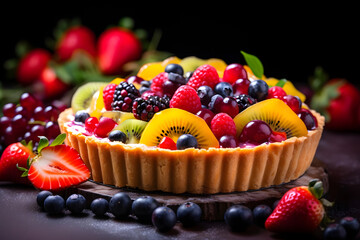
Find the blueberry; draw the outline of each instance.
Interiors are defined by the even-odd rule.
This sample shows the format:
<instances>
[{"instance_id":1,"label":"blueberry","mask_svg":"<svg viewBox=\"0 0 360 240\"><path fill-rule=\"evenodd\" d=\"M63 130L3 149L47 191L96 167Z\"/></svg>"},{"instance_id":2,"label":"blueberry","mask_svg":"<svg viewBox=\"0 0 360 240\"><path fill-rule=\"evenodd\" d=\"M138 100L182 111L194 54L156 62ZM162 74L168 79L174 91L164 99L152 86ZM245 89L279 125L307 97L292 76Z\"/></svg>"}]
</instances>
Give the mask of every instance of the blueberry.
<instances>
[{"instance_id":1,"label":"blueberry","mask_svg":"<svg viewBox=\"0 0 360 240\"><path fill-rule=\"evenodd\" d=\"M342 218L339 223L341 225L345 228L347 234L347 238L351 239L356 237L360 229L360 225L358 220L352 217L348 216L343 218Z\"/></svg>"},{"instance_id":2,"label":"blueberry","mask_svg":"<svg viewBox=\"0 0 360 240\"><path fill-rule=\"evenodd\" d=\"M168 80L173 81L171 82L177 83L183 85L187 83L185 79L182 75L175 73L170 72L168 75Z\"/></svg>"},{"instance_id":3,"label":"blueberry","mask_svg":"<svg viewBox=\"0 0 360 240\"><path fill-rule=\"evenodd\" d=\"M215 87L214 89L215 93L219 94L224 97L231 96L233 95L233 89L231 84L227 82L219 82Z\"/></svg>"},{"instance_id":4,"label":"blueberry","mask_svg":"<svg viewBox=\"0 0 360 240\"><path fill-rule=\"evenodd\" d=\"M215 113L217 113L221 112L221 107L223 103L223 99L225 99L220 94L216 94L212 96L210 101L208 105L208 109L209 109Z\"/></svg>"},{"instance_id":5,"label":"blueberry","mask_svg":"<svg viewBox=\"0 0 360 240\"><path fill-rule=\"evenodd\" d=\"M252 212L248 207L241 205L233 205L227 209L224 215L224 219L226 223L231 229L233 231L244 231L253 223L253 219Z\"/></svg>"},{"instance_id":6,"label":"blueberry","mask_svg":"<svg viewBox=\"0 0 360 240\"><path fill-rule=\"evenodd\" d=\"M168 64L165 68L165 72L170 73L174 73L178 74L182 76L184 73L184 71L181 65L177 64Z\"/></svg>"},{"instance_id":7,"label":"blueberry","mask_svg":"<svg viewBox=\"0 0 360 240\"><path fill-rule=\"evenodd\" d=\"M208 105L211 99L214 94L214 92L212 88L208 86L204 85L205 86L200 86L197 90L197 95L199 96L202 105Z\"/></svg>"},{"instance_id":8,"label":"blueberry","mask_svg":"<svg viewBox=\"0 0 360 240\"><path fill-rule=\"evenodd\" d=\"M85 123L86 119L90 117L89 113L88 113L84 110L80 110L82 111L78 111L76 112L74 121L77 123L82 124L80 123Z\"/></svg>"},{"instance_id":9,"label":"blueberry","mask_svg":"<svg viewBox=\"0 0 360 240\"><path fill-rule=\"evenodd\" d=\"M198 147L198 143L196 138L190 134L184 134L180 136L177 141L176 144L178 150L182 150L188 148L196 148Z\"/></svg>"},{"instance_id":10,"label":"blueberry","mask_svg":"<svg viewBox=\"0 0 360 240\"><path fill-rule=\"evenodd\" d=\"M101 217L105 215L109 208L109 204L107 200L103 198L96 198L98 199L94 199L91 204L90 207L91 210L96 216Z\"/></svg>"},{"instance_id":11,"label":"blueberry","mask_svg":"<svg viewBox=\"0 0 360 240\"><path fill-rule=\"evenodd\" d=\"M80 214L86 207L86 200L84 196L80 194L73 194L69 196L66 201L66 206L69 211L73 214Z\"/></svg>"},{"instance_id":12,"label":"blueberry","mask_svg":"<svg viewBox=\"0 0 360 240\"><path fill-rule=\"evenodd\" d=\"M140 83L142 87L145 87L150 88L151 84L151 82L149 81L143 80L145 81L141 81L141 83Z\"/></svg>"},{"instance_id":13,"label":"blueberry","mask_svg":"<svg viewBox=\"0 0 360 240\"><path fill-rule=\"evenodd\" d=\"M142 86L141 86L139 90L139 93L142 94L147 91L151 90L151 88L150 87Z\"/></svg>"},{"instance_id":14,"label":"blueberry","mask_svg":"<svg viewBox=\"0 0 360 240\"><path fill-rule=\"evenodd\" d=\"M132 204L132 210L133 214L137 217L139 221L144 222L151 222L152 216L153 211L158 207L159 207L159 203L153 198L149 196L144 196L136 199Z\"/></svg>"},{"instance_id":15,"label":"blueberry","mask_svg":"<svg viewBox=\"0 0 360 240\"><path fill-rule=\"evenodd\" d=\"M51 195L46 198L44 202L44 208L47 213L54 215L61 214L65 208L65 202L63 198L61 196L57 195Z\"/></svg>"},{"instance_id":16,"label":"blueberry","mask_svg":"<svg viewBox=\"0 0 360 240\"><path fill-rule=\"evenodd\" d=\"M110 141L118 141L124 143L126 143L127 139L127 135L123 132L119 130L114 130L110 132L108 137Z\"/></svg>"},{"instance_id":17,"label":"blueberry","mask_svg":"<svg viewBox=\"0 0 360 240\"><path fill-rule=\"evenodd\" d=\"M248 95L249 95L259 101L265 100L268 94L268 91L269 87L265 81L261 80L253 80L249 85L248 91Z\"/></svg>"},{"instance_id":18,"label":"blueberry","mask_svg":"<svg viewBox=\"0 0 360 240\"><path fill-rule=\"evenodd\" d=\"M260 227L264 227L265 222L267 218L271 215L272 211L272 210L269 206L265 205L257 205L253 210L253 219L255 224Z\"/></svg>"},{"instance_id":19,"label":"blueberry","mask_svg":"<svg viewBox=\"0 0 360 240\"><path fill-rule=\"evenodd\" d=\"M181 204L177 210L177 219L181 222L184 227L194 226L198 224L201 220L202 211L200 207L195 203L191 202L187 202L182 204Z\"/></svg>"},{"instance_id":20,"label":"blueberry","mask_svg":"<svg viewBox=\"0 0 360 240\"><path fill-rule=\"evenodd\" d=\"M168 207L163 206L155 209L152 214L152 222L155 227L160 231L162 232L166 232L172 229L175 225L177 221L176 215L175 214L173 210Z\"/></svg>"},{"instance_id":21,"label":"blueberry","mask_svg":"<svg viewBox=\"0 0 360 240\"><path fill-rule=\"evenodd\" d=\"M120 219L125 218L131 213L131 198L125 193L117 193L110 199L109 206L109 210L115 217Z\"/></svg>"},{"instance_id":22,"label":"blueberry","mask_svg":"<svg viewBox=\"0 0 360 240\"><path fill-rule=\"evenodd\" d=\"M327 226L323 233L323 238L326 240L342 240L346 239L347 236L345 235L347 234L345 228L341 225L337 223L334 223Z\"/></svg>"},{"instance_id":23,"label":"blueberry","mask_svg":"<svg viewBox=\"0 0 360 240\"><path fill-rule=\"evenodd\" d=\"M190 72L186 72L185 77L186 82L188 82L191 77L192 77L193 73L193 71L188 71Z\"/></svg>"},{"instance_id":24,"label":"blueberry","mask_svg":"<svg viewBox=\"0 0 360 240\"><path fill-rule=\"evenodd\" d=\"M44 190L40 192L39 192L36 199L38 205L42 208L44 208L44 203L45 199L49 196L50 196L54 195L49 191Z\"/></svg>"}]
</instances>

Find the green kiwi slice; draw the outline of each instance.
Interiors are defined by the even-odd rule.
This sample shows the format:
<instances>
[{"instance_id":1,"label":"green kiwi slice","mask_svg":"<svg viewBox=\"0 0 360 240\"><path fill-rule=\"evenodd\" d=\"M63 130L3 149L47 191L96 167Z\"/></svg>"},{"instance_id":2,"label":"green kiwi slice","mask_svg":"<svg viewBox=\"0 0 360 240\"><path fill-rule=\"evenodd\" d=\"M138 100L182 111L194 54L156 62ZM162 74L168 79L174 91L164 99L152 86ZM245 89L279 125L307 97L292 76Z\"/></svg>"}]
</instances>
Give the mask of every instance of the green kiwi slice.
<instances>
[{"instance_id":1,"label":"green kiwi slice","mask_svg":"<svg viewBox=\"0 0 360 240\"><path fill-rule=\"evenodd\" d=\"M92 99L93 94L97 91L102 87L107 85L109 83L103 82L89 82L79 87L75 92L72 98L71 102L71 106L73 110L73 112L76 112L80 110L84 110L88 108L90 106Z\"/></svg>"},{"instance_id":2,"label":"green kiwi slice","mask_svg":"<svg viewBox=\"0 0 360 240\"><path fill-rule=\"evenodd\" d=\"M121 123L116 127L112 130L119 130L123 132L127 135L127 140L126 144L135 144L139 143L142 133L144 130L148 122L136 119L127 119Z\"/></svg>"}]
</instances>

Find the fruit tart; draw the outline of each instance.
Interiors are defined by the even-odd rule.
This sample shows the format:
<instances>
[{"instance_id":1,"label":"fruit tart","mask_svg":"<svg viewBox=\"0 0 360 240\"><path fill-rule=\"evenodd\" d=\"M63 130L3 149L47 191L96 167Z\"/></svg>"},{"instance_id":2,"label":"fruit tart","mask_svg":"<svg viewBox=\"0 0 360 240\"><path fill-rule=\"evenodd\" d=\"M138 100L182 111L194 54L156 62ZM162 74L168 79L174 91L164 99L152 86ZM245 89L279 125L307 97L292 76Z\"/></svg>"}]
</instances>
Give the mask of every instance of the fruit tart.
<instances>
[{"instance_id":1,"label":"fruit tart","mask_svg":"<svg viewBox=\"0 0 360 240\"><path fill-rule=\"evenodd\" d=\"M233 63L228 65L221 59L200 59L192 56L182 59L172 57L161 62L149 63L143 66L136 75L123 79L117 78L109 83L88 83L79 88L74 94L71 107L60 114L59 123L62 132L67 134L66 144L77 149L86 165L90 169L93 181L113 186L135 188L147 191L159 191L175 193L209 194L253 190L280 184L296 179L302 175L310 166L320 140L324 124L324 118L304 104L305 96L289 81L262 76L256 77L249 66Z\"/></svg>"}]
</instances>

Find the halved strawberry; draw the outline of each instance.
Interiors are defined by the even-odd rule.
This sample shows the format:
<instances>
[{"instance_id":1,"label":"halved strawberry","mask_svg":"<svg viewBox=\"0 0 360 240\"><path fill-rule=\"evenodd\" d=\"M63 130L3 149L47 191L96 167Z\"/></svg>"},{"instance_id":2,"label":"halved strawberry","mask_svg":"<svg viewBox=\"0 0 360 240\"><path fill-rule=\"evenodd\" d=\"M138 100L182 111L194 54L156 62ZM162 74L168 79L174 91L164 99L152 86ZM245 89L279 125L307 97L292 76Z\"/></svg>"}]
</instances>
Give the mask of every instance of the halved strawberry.
<instances>
[{"instance_id":1,"label":"halved strawberry","mask_svg":"<svg viewBox=\"0 0 360 240\"><path fill-rule=\"evenodd\" d=\"M55 190L62 189L79 184L89 179L91 173L82 160L78 152L73 147L61 144L63 145L49 146L43 148L38 156L34 158L28 173L28 178L36 188L44 190Z\"/></svg>"}]
</instances>

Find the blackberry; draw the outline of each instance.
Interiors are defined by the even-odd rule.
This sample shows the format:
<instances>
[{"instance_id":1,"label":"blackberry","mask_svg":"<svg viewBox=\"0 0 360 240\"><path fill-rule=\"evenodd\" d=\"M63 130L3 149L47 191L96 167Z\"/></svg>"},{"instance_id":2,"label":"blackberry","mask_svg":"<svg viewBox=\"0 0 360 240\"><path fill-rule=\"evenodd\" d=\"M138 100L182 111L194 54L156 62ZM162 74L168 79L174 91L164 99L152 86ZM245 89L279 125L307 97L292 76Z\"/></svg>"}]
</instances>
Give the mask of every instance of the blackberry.
<instances>
[{"instance_id":1,"label":"blackberry","mask_svg":"<svg viewBox=\"0 0 360 240\"><path fill-rule=\"evenodd\" d=\"M139 92L132 83L125 82L121 82L116 88L114 94L113 101L111 104L113 110L118 111L131 112L134 99L140 96Z\"/></svg>"},{"instance_id":2,"label":"blackberry","mask_svg":"<svg viewBox=\"0 0 360 240\"><path fill-rule=\"evenodd\" d=\"M239 112L243 111L244 110L250 106L256 103L257 101L253 98L250 96L245 94L241 94L241 95L235 97L237 103L239 107Z\"/></svg>"},{"instance_id":3,"label":"blackberry","mask_svg":"<svg viewBox=\"0 0 360 240\"><path fill-rule=\"evenodd\" d=\"M166 96L164 97L154 96L150 96L146 99L141 98L136 98L133 103L133 106L132 111L135 117L136 118L144 121L148 121L152 118L154 114L164 109L169 108L169 103L170 99Z\"/></svg>"}]
</instances>

